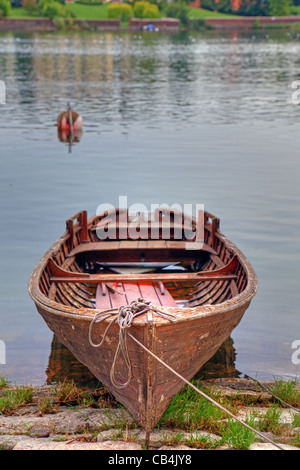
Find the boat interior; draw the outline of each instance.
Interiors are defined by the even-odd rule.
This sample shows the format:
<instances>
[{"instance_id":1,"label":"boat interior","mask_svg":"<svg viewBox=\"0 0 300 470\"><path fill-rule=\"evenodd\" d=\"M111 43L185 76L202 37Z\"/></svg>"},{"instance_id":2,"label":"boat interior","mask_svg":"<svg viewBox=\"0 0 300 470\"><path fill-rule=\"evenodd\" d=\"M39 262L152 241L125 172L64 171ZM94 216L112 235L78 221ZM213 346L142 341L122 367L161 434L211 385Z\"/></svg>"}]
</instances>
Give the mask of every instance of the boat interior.
<instances>
[{"instance_id":1,"label":"boat interior","mask_svg":"<svg viewBox=\"0 0 300 470\"><path fill-rule=\"evenodd\" d=\"M157 306L188 308L221 303L237 295L245 289L247 282L246 272L238 257L226 246L219 231L219 219L206 212L198 214L198 221L192 217L186 217L173 211L159 209L148 220L142 213L132 217L126 210L119 209L99 215L87 220L86 211L81 212L66 221L67 229L58 248L54 250L46 261L40 280L40 289L47 298L74 309L110 309L129 304L132 300L141 297Z\"/></svg>"}]
</instances>

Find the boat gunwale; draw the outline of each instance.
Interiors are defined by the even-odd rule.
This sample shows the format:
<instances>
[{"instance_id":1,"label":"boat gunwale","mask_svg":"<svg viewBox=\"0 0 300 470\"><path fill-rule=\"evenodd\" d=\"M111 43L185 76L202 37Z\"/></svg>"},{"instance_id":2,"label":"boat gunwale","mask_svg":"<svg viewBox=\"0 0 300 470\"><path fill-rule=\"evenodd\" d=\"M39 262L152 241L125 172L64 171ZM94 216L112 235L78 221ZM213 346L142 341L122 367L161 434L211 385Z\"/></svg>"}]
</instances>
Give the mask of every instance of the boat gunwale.
<instances>
[{"instance_id":1,"label":"boat gunwale","mask_svg":"<svg viewBox=\"0 0 300 470\"><path fill-rule=\"evenodd\" d=\"M209 316L213 316L225 311L229 312L250 303L257 291L257 276L252 266L243 253L239 250L235 244L226 237L219 229L217 235L226 246L229 251L234 253L238 256L238 260L246 274L247 284L244 290L237 295L223 302L210 305L209 304L192 307L165 307L159 306L160 309L178 315L175 321L177 323L190 321ZM76 318L90 322L95 314L105 311L103 309L95 309L84 307L76 309L74 307L65 305L50 299L40 291L39 281L42 274L47 265L49 258L59 251L60 247L68 239L68 232L65 232L63 236L56 240L39 261L37 264L30 277L28 289L32 300L42 308L50 313L63 317L70 318ZM134 326L146 326L145 315L134 320ZM171 322L155 315L154 320L157 325L168 324ZM111 321L108 319L103 322ZM89 222L94 219L93 217Z\"/></svg>"}]
</instances>

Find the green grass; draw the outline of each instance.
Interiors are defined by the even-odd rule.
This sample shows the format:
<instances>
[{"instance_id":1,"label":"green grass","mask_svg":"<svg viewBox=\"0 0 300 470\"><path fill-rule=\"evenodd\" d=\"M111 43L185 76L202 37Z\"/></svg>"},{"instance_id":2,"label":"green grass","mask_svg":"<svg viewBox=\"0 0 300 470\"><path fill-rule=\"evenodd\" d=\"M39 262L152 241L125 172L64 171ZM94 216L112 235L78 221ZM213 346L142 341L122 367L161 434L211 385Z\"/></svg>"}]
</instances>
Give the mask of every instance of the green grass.
<instances>
[{"instance_id":1,"label":"green grass","mask_svg":"<svg viewBox=\"0 0 300 470\"><path fill-rule=\"evenodd\" d=\"M224 443L228 443L232 448L242 450L247 450L251 444L253 444L255 440L256 434L248 428L242 425L238 422L229 417L227 426L224 429L222 440ZM249 416L246 420L246 423L253 428L255 428L254 423L254 417Z\"/></svg>"},{"instance_id":2,"label":"green grass","mask_svg":"<svg viewBox=\"0 0 300 470\"><path fill-rule=\"evenodd\" d=\"M286 380L276 379L273 384L272 389L273 394L282 400L297 408L300 407L300 391L296 387L297 383L296 380Z\"/></svg>"},{"instance_id":3,"label":"green grass","mask_svg":"<svg viewBox=\"0 0 300 470\"><path fill-rule=\"evenodd\" d=\"M192 18L204 18L202 19L211 18L236 18L239 16L237 15L236 15L221 13L208 10L201 8L196 8L190 7L189 17Z\"/></svg>"},{"instance_id":4,"label":"green grass","mask_svg":"<svg viewBox=\"0 0 300 470\"><path fill-rule=\"evenodd\" d=\"M11 11L10 17L13 18L32 18L24 8L12 8Z\"/></svg>"},{"instance_id":5,"label":"green grass","mask_svg":"<svg viewBox=\"0 0 300 470\"><path fill-rule=\"evenodd\" d=\"M277 404L273 404L275 405L270 406L264 416L260 416L258 426L260 432L270 432L275 435L281 435L283 431L284 427L281 423L280 420L282 412L282 410Z\"/></svg>"},{"instance_id":6,"label":"green grass","mask_svg":"<svg viewBox=\"0 0 300 470\"><path fill-rule=\"evenodd\" d=\"M290 10L291 10L291 13L289 14L295 15L299 15L300 17L300 6L292 6Z\"/></svg>"},{"instance_id":7,"label":"green grass","mask_svg":"<svg viewBox=\"0 0 300 470\"><path fill-rule=\"evenodd\" d=\"M28 386L21 387L17 387L13 389L9 389L5 390L3 394L0 398L0 415L8 415L18 408L32 402L33 391L32 387Z\"/></svg>"},{"instance_id":8,"label":"green grass","mask_svg":"<svg viewBox=\"0 0 300 470\"><path fill-rule=\"evenodd\" d=\"M7 387L9 382L7 377L3 376L0 376L0 389L3 388Z\"/></svg>"},{"instance_id":9,"label":"green grass","mask_svg":"<svg viewBox=\"0 0 300 470\"><path fill-rule=\"evenodd\" d=\"M90 6L73 3L67 5L68 9L75 13L77 19L103 19L107 17L106 5L94 6ZM190 8L189 17L192 18L201 18L205 19L206 18L213 17L224 18L237 17L237 15L232 15L215 12L207 10L200 8Z\"/></svg>"},{"instance_id":10,"label":"green grass","mask_svg":"<svg viewBox=\"0 0 300 470\"><path fill-rule=\"evenodd\" d=\"M99 5L87 5L75 3L67 4L67 8L75 14L77 19L103 19L107 18L107 4ZM239 18L240 16L236 15L217 12L200 8L196 8L190 7L189 16L191 18L199 19L216 18ZM14 18L26 18L30 17L26 11L22 8L12 8L11 14L10 16ZM295 14L300 16L300 6L292 6L290 14ZM163 11L161 16L164 16Z\"/></svg>"},{"instance_id":11,"label":"green grass","mask_svg":"<svg viewBox=\"0 0 300 470\"><path fill-rule=\"evenodd\" d=\"M78 19L103 19L107 18L107 6L105 5L92 5L92 6L80 4L72 3L71 3L67 5L67 9L73 12Z\"/></svg>"},{"instance_id":12,"label":"green grass","mask_svg":"<svg viewBox=\"0 0 300 470\"><path fill-rule=\"evenodd\" d=\"M73 12L78 19L103 19L107 18L107 4L99 5L88 5L72 3L67 4L67 9ZM203 19L211 17L216 18L224 18L237 17L237 15L232 15L221 13L211 11L200 8L194 8L190 7L189 16L191 18L201 18ZM11 14L10 16L14 18L26 18L30 17L28 13L24 8L12 8Z\"/></svg>"},{"instance_id":13,"label":"green grass","mask_svg":"<svg viewBox=\"0 0 300 470\"><path fill-rule=\"evenodd\" d=\"M226 414L210 402L205 398L198 394L191 387L185 387L182 391L177 394L170 404L160 421L159 425L174 428L180 428L186 430L194 430L203 429L215 432L219 429L219 425L217 423L221 420L226 418ZM205 391L216 400L220 399L219 395L215 394L213 390Z\"/></svg>"},{"instance_id":14,"label":"green grass","mask_svg":"<svg viewBox=\"0 0 300 470\"><path fill-rule=\"evenodd\" d=\"M67 9L75 14L76 18L81 19L103 19L107 18L106 5L91 5L93 6L71 3L66 5ZM12 8L10 17L15 18L32 18L24 8Z\"/></svg>"}]
</instances>

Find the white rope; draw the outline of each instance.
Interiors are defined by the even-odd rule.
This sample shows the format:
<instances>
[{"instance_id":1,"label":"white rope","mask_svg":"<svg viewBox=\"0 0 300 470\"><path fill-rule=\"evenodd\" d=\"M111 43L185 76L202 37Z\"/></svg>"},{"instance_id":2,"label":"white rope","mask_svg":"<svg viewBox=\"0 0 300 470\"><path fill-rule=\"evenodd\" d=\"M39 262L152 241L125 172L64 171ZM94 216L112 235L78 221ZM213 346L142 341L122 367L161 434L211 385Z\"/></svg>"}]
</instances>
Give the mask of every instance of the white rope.
<instances>
[{"instance_id":1,"label":"white rope","mask_svg":"<svg viewBox=\"0 0 300 470\"><path fill-rule=\"evenodd\" d=\"M261 433L243 421L241 420L210 397L200 390L194 385L173 369L163 361L154 354L141 343L134 337L129 333L127 334L142 348L164 366L173 373L184 382L212 403L230 416L235 420L255 433L265 440L272 444L280 450L285 450L281 446L277 444L266 436Z\"/></svg>"},{"instance_id":2,"label":"white rope","mask_svg":"<svg viewBox=\"0 0 300 470\"><path fill-rule=\"evenodd\" d=\"M270 443L280 450L285 450L265 435L253 428L248 424L237 417L186 379L158 357L127 331L131 326L132 322L135 317L144 313L150 310L171 321L174 321L175 316L157 309L148 301L138 298L126 306L122 306L117 309L110 309L97 313L94 317L90 325L89 332L89 341L92 346L97 347L101 347L105 339L107 333L112 324L117 320L120 328L119 333L119 340L111 370L110 376L113 386L119 389L125 388L129 383L133 376L129 354L127 346L127 335L149 354L180 379L205 398L242 425L250 430L259 436L264 440ZM94 323L100 322L112 315L116 316L110 322L105 331L102 339L99 344L94 344L92 340L92 331ZM122 353L128 370L128 380L124 383L120 383L115 380L115 366L120 353Z\"/></svg>"},{"instance_id":3,"label":"white rope","mask_svg":"<svg viewBox=\"0 0 300 470\"><path fill-rule=\"evenodd\" d=\"M175 321L176 317L173 315L160 310L153 306L150 301L147 301L142 298L139 298L132 301L129 305L121 306L117 309L110 309L97 313L90 324L89 331L89 341L91 345L96 348L102 346L106 336L112 324L117 321L119 326L119 339L118 344L110 372L110 378L114 387L118 389L123 389L128 385L133 377L131 364L127 344L127 331L130 327L134 318L145 313L150 310L162 317L171 321ZM111 316L114 316L108 325L104 332L101 342L97 344L94 343L92 339L92 332L95 323L100 323ZM116 364L121 353L123 355L127 370L127 379L125 382L121 383L116 380Z\"/></svg>"}]
</instances>

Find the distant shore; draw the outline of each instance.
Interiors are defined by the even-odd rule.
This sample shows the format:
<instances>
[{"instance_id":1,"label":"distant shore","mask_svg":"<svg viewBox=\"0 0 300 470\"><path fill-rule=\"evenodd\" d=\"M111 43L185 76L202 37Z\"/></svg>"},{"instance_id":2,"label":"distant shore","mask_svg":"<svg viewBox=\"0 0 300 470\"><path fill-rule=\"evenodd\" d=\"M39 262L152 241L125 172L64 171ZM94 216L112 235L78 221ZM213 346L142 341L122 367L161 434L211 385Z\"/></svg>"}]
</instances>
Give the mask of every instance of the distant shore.
<instances>
[{"instance_id":1,"label":"distant shore","mask_svg":"<svg viewBox=\"0 0 300 470\"><path fill-rule=\"evenodd\" d=\"M138 19L134 18L129 20L128 27L124 27L121 23L119 19L77 19L72 19L72 27L79 30L108 31L119 31L123 30L134 31L143 31L148 24L154 25L159 31L176 32L180 31L180 23L178 19L171 18L149 19ZM251 17L223 18L215 17L203 19L203 24L212 29L224 31L239 30L243 31L252 30L260 28L277 28L292 27L300 23L300 16L288 16L284 17ZM51 31L57 31L59 28L50 18L17 18L9 17L0 19L0 32L11 31L30 31L34 32Z\"/></svg>"},{"instance_id":2,"label":"distant shore","mask_svg":"<svg viewBox=\"0 0 300 470\"><path fill-rule=\"evenodd\" d=\"M99 31L119 31L124 30L134 31L141 30L150 23L153 25L158 27L160 31L176 32L179 31L179 20L171 18L152 19L147 20L133 19L129 21L128 27L124 27L119 19L80 19L72 18L71 21L73 29ZM51 31L56 31L59 29L55 23L50 18L13 18L4 18L0 20L0 31L30 31L34 32ZM65 23L69 23L67 19Z\"/></svg>"}]
</instances>

